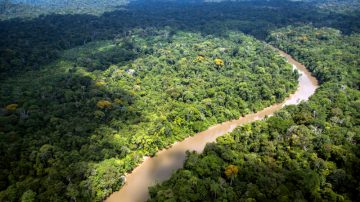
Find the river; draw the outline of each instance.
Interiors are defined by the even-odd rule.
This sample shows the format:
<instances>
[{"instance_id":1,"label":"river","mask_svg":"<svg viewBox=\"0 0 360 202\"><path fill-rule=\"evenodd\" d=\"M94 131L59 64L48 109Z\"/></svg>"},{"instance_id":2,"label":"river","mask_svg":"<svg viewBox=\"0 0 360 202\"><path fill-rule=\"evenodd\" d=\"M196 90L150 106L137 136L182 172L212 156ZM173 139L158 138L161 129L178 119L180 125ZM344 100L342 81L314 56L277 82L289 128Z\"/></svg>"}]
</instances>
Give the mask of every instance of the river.
<instances>
[{"instance_id":1,"label":"river","mask_svg":"<svg viewBox=\"0 0 360 202\"><path fill-rule=\"evenodd\" d=\"M287 105L293 104L297 104L302 101L306 101L312 95L313 95L318 87L318 82L305 67L305 66L295 60L289 55L282 51L278 50L282 56L286 58L289 63L300 72L298 89L283 102L273 105L255 113L249 114L236 120L227 121L213 126L204 131L187 138L180 142L173 144L171 148L162 150L157 153L155 157L149 158L150 157L145 158L143 162L130 173L126 175L126 184L117 192L115 192L106 199L107 202L141 202L145 201L149 198L148 187L164 181L170 178L171 174L182 167L186 157L185 151L189 150L193 150L198 152L202 152L207 143L214 142L216 138L232 131L238 126L258 120L270 115Z\"/></svg>"}]
</instances>

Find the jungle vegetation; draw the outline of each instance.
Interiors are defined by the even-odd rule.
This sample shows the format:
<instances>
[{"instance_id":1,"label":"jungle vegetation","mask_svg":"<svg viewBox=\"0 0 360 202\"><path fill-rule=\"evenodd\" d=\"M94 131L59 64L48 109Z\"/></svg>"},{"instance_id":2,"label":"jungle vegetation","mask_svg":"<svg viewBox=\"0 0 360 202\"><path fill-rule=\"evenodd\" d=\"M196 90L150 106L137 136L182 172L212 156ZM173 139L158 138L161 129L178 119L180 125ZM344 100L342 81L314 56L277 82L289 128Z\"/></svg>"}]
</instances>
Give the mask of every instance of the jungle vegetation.
<instances>
[{"instance_id":1,"label":"jungle vegetation","mask_svg":"<svg viewBox=\"0 0 360 202\"><path fill-rule=\"evenodd\" d=\"M117 37L112 40L92 42L85 45L65 51L56 61L38 70L29 71L3 80L0 93L2 98L0 104L3 108L1 114L1 161L11 163L1 165L1 201L16 201L29 192L36 194L36 199L41 201L52 200L100 200L119 188L122 183L121 176L130 171L141 161L143 156L150 156L178 140L206 129L210 125L239 117L283 100L290 93L296 89L298 75L286 61L267 45L253 38L237 32L229 32L227 37L201 36L201 34L178 31L150 29L134 29L124 37Z\"/></svg>"},{"instance_id":2,"label":"jungle vegetation","mask_svg":"<svg viewBox=\"0 0 360 202\"><path fill-rule=\"evenodd\" d=\"M207 144L203 154L189 153L184 168L176 172L169 181L150 189L151 201L355 201L359 200L360 177L357 172L360 167L360 149L359 145L360 137L360 95L359 88L360 74L359 70L360 60L360 35L356 34L345 36L335 29L327 28L318 29L310 26L296 27L292 26L276 30L269 35L268 41L281 49L285 50L302 62L317 76L321 83L321 87L308 102L304 102L297 106L289 106L263 121L256 122L239 127L232 133L219 138L216 143Z\"/></svg>"},{"instance_id":3,"label":"jungle vegetation","mask_svg":"<svg viewBox=\"0 0 360 202\"><path fill-rule=\"evenodd\" d=\"M59 4L55 9L34 11L22 16L23 5L9 4L0 8L0 144L0 201L100 201L121 187L124 173L131 171L146 155L154 155L158 150L217 123L259 110L283 99L297 88L297 72L261 40L265 40L292 55L305 64L322 81L322 86L309 102L287 108L269 119L239 128L233 133L220 138L216 144L210 144L202 155L190 153L184 170L177 172L170 181L151 189L152 201L176 200L183 201L230 200L296 199L313 200L352 200L359 196L359 178L355 171L359 169L359 67L359 14L353 9L341 12L351 4L320 9L307 2L273 1L259 1L204 3L200 1L133 1L119 10L103 13L102 6L94 6L82 14L75 14ZM7 13L9 6L16 12Z\"/></svg>"}]
</instances>

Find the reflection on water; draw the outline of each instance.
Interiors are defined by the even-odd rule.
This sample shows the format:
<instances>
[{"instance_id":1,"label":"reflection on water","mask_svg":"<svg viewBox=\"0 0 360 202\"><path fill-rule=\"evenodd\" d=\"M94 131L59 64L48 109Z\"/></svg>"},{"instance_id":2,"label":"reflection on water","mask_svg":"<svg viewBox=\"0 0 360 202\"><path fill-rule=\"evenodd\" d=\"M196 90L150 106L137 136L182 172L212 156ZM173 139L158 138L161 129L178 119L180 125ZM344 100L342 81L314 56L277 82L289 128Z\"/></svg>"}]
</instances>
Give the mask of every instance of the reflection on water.
<instances>
[{"instance_id":1,"label":"reflection on water","mask_svg":"<svg viewBox=\"0 0 360 202\"><path fill-rule=\"evenodd\" d=\"M297 104L302 101L306 101L310 96L314 94L318 86L318 82L304 66L296 61L287 54L281 51L279 51L281 55L287 59L289 63L293 65L300 72L299 82L299 86L296 92L287 98L284 102L270 106L256 113L250 114L235 120L229 121L215 125L206 130L175 144L170 148L158 152L155 158L148 158L130 173L127 176L126 184L117 192L114 193L105 201L110 202L136 202L145 201L149 198L148 191L148 187L170 178L171 174L178 169L182 168L186 155L186 150L202 152L206 144L210 142L214 142L216 138L232 131L240 125L262 119L266 116L269 116L286 105Z\"/></svg>"}]
</instances>

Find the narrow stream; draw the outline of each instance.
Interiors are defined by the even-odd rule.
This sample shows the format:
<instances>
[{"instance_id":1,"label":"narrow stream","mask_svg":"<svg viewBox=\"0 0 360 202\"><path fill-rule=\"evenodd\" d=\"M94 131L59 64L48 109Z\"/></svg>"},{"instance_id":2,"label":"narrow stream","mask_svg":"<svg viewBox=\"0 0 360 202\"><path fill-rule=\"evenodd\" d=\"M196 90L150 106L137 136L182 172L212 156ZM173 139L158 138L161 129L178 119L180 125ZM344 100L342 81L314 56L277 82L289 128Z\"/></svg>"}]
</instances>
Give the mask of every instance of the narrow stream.
<instances>
[{"instance_id":1,"label":"narrow stream","mask_svg":"<svg viewBox=\"0 0 360 202\"><path fill-rule=\"evenodd\" d=\"M279 51L282 56L299 71L300 75L299 80L299 86L295 93L291 95L282 103L275 104L256 113L249 114L236 120L227 121L213 126L204 131L175 144L170 148L159 151L154 158L147 158L136 168L131 173L126 176L126 183L119 191L112 194L106 201L109 202L141 202L145 201L149 198L148 187L164 181L170 178L171 174L182 167L186 157L185 152L188 150L194 150L198 152L202 152L206 144L210 142L214 142L216 138L232 131L238 126L258 120L270 115L287 105L293 104L297 104L302 101L306 101L312 95L313 95L318 87L318 82L305 67L305 66L295 60L289 55L284 52Z\"/></svg>"}]
</instances>

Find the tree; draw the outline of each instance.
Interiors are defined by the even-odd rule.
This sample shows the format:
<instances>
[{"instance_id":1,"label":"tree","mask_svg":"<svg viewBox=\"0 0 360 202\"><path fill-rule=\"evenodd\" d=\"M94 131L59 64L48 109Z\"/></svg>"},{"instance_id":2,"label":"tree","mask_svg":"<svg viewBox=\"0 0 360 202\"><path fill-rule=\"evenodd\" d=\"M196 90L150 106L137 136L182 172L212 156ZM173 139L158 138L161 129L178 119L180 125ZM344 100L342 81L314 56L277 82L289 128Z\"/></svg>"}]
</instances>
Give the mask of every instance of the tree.
<instances>
[{"instance_id":1,"label":"tree","mask_svg":"<svg viewBox=\"0 0 360 202\"><path fill-rule=\"evenodd\" d=\"M214 62L217 67L223 67L224 65L224 61L222 59L216 58L214 61Z\"/></svg>"},{"instance_id":2,"label":"tree","mask_svg":"<svg viewBox=\"0 0 360 202\"><path fill-rule=\"evenodd\" d=\"M238 166L232 165L228 165L225 170L224 172L226 176L226 177L230 179L230 185L231 185L233 181L238 174L239 171Z\"/></svg>"},{"instance_id":3,"label":"tree","mask_svg":"<svg viewBox=\"0 0 360 202\"><path fill-rule=\"evenodd\" d=\"M10 104L5 107L5 109L9 111L15 111L17 109L18 105L19 104Z\"/></svg>"},{"instance_id":4,"label":"tree","mask_svg":"<svg viewBox=\"0 0 360 202\"><path fill-rule=\"evenodd\" d=\"M96 105L98 108L102 109L106 109L111 107L112 105L113 104L109 101L105 100L99 100Z\"/></svg>"},{"instance_id":5,"label":"tree","mask_svg":"<svg viewBox=\"0 0 360 202\"><path fill-rule=\"evenodd\" d=\"M31 190L27 190L26 193L25 191L21 197L21 202L35 202L36 198L36 193Z\"/></svg>"}]
</instances>

